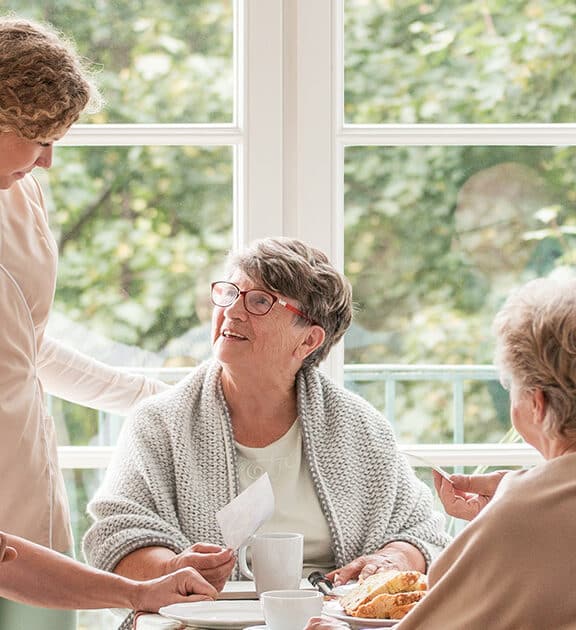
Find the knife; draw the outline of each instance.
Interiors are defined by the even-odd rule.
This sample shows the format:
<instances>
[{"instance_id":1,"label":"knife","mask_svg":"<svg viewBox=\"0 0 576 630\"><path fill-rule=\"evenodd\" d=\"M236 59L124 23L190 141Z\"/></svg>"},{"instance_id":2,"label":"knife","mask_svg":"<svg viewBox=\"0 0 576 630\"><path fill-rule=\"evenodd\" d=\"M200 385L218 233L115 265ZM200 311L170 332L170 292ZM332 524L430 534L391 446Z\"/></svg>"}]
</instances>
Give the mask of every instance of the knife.
<instances>
[{"instance_id":1,"label":"knife","mask_svg":"<svg viewBox=\"0 0 576 630\"><path fill-rule=\"evenodd\" d=\"M307 579L314 587L326 596L331 597L336 597L332 592L333 587L333 583L324 575L319 571L315 571L310 573Z\"/></svg>"}]
</instances>

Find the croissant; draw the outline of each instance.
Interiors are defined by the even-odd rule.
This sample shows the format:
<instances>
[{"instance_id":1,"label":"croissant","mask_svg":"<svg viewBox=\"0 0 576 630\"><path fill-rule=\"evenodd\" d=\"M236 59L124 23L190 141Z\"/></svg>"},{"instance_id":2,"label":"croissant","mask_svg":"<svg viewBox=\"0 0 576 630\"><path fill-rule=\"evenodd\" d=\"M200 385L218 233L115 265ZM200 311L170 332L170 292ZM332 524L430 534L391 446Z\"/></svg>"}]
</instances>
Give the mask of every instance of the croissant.
<instances>
[{"instance_id":1,"label":"croissant","mask_svg":"<svg viewBox=\"0 0 576 630\"><path fill-rule=\"evenodd\" d=\"M424 575L417 571L403 571L390 570L374 574L365 579L355 588L340 599L340 603L347 615L356 617L371 618L400 619L424 596L427 588Z\"/></svg>"},{"instance_id":2,"label":"croissant","mask_svg":"<svg viewBox=\"0 0 576 630\"><path fill-rule=\"evenodd\" d=\"M358 607L351 616L366 618L391 619L398 619L403 617L409 609L425 595L425 591L421 590L420 591L402 592L394 594L389 594L385 593L378 595L364 604Z\"/></svg>"}]
</instances>

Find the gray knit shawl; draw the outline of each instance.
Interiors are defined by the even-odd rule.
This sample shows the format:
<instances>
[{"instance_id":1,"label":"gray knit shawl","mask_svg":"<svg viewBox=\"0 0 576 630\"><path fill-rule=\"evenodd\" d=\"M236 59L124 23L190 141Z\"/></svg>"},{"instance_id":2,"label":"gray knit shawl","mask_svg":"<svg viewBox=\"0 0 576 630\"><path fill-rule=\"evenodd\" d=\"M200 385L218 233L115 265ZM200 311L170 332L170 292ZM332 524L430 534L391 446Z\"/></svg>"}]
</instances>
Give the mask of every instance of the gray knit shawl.
<instances>
[{"instance_id":1,"label":"gray knit shawl","mask_svg":"<svg viewBox=\"0 0 576 630\"><path fill-rule=\"evenodd\" d=\"M83 540L84 552L89 564L110 572L122 558L136 549L148 546L165 546L178 554L195 542L224 543L214 514L237 495L239 486L235 446L230 417L221 387L221 367L216 361L206 361L172 389L144 401L125 423L118 445L102 486L87 508L95 521ZM302 431L304 453L321 506L328 523L336 565L341 566L362 555L371 553L392 541L407 541L421 550L428 564L450 540L443 530L445 517L432 509L432 493L414 474L406 459L398 453L392 428L383 416L363 399L335 384L317 368L302 368L297 375L298 412Z\"/></svg>"}]
</instances>

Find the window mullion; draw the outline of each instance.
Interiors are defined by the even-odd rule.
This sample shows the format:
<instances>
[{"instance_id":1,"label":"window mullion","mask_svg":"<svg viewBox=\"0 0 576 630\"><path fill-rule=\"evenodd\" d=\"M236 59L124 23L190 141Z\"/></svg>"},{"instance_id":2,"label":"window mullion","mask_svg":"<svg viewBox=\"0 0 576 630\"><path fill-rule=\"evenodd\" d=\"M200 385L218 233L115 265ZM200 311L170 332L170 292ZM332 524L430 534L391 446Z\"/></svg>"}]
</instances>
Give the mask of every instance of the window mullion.
<instances>
[{"instance_id":1,"label":"window mullion","mask_svg":"<svg viewBox=\"0 0 576 630\"><path fill-rule=\"evenodd\" d=\"M283 183L282 179L283 143L283 89L282 66L283 40L282 0L242 0L243 17L240 48L244 56L244 82L243 105L240 109L241 118L239 122L244 132L244 143L237 155L237 177L243 181L238 190L236 245L243 245L257 238L281 234L283 229Z\"/></svg>"},{"instance_id":2,"label":"window mullion","mask_svg":"<svg viewBox=\"0 0 576 630\"><path fill-rule=\"evenodd\" d=\"M339 4L331 0L285 0L284 7L285 42L284 47L284 196L285 213L284 234L302 239L326 252L337 267L343 269L343 234L342 230L343 200L341 179L342 169L338 162L343 157L336 146L335 137L338 96L336 91L334 78L336 50L335 27ZM334 378L342 383L343 365L343 347L339 345L332 352L322 368Z\"/></svg>"}]
</instances>

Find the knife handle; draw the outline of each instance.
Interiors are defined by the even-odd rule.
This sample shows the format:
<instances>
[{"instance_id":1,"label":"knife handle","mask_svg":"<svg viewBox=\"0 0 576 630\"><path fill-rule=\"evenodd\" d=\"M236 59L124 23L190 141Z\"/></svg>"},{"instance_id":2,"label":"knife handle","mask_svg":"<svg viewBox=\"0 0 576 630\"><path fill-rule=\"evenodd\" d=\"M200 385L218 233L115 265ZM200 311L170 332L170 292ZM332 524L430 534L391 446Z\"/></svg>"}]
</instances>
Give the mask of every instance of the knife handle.
<instances>
[{"instance_id":1,"label":"knife handle","mask_svg":"<svg viewBox=\"0 0 576 630\"><path fill-rule=\"evenodd\" d=\"M315 572L310 573L307 579L314 587L325 595L328 596L332 595L331 590L332 592L333 584L325 575L318 571L313 571Z\"/></svg>"}]
</instances>

